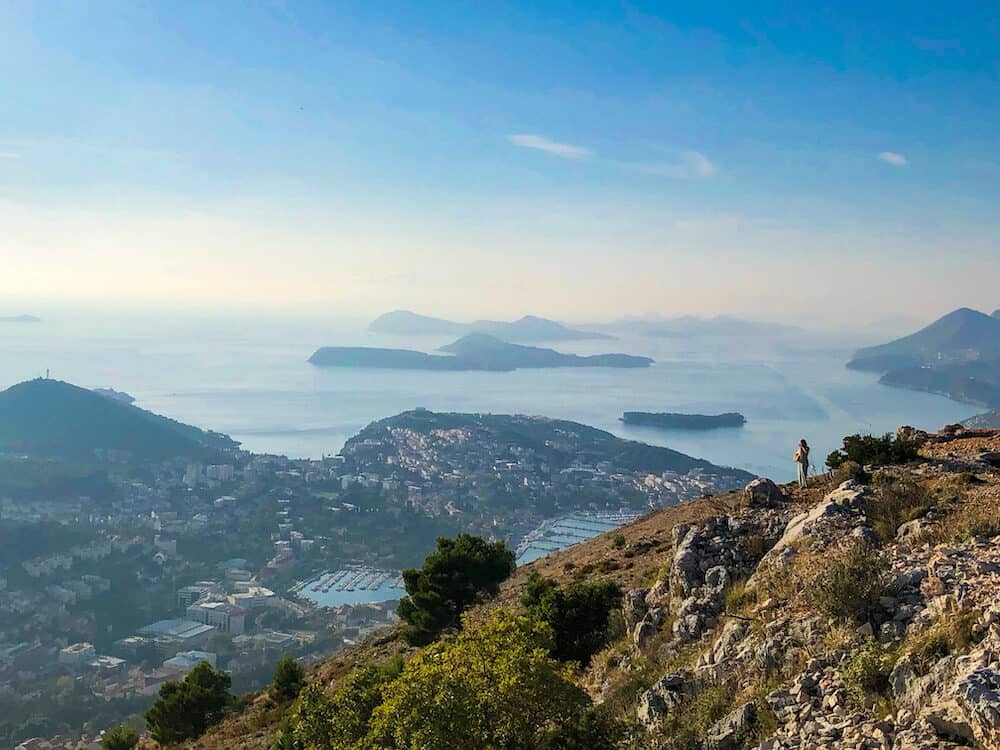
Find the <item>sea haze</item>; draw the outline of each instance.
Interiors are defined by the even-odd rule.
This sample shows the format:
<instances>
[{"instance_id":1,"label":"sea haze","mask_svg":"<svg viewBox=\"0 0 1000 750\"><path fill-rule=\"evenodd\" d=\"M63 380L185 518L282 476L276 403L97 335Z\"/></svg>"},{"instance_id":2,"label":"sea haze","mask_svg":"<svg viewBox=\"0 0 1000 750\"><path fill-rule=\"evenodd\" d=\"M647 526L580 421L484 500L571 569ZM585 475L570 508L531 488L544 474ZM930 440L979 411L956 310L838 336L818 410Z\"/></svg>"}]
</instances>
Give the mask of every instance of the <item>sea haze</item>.
<instances>
[{"instance_id":1,"label":"sea haze","mask_svg":"<svg viewBox=\"0 0 1000 750\"><path fill-rule=\"evenodd\" d=\"M228 433L251 450L312 458L339 451L346 439L374 420L419 406L434 410L537 414L582 422L625 437L670 447L697 457L786 481L795 473L790 457L798 440L804 436L813 445L817 466L844 434L860 431L885 432L907 423L930 430L972 416L978 409L934 395L898 390L877 384L877 376L845 369L856 343L817 336L762 338L651 338L625 334L617 340L541 344L571 354L617 352L653 357L657 363L647 369L624 370L591 368L528 370L509 372L436 372L314 367L305 360L323 345L360 345L434 350L454 337L402 338L367 333L361 320L329 323L222 319L184 320L91 319L78 315L61 319L47 314L42 324L0 329L0 388L45 373L87 387L113 387L134 395L139 406L191 424ZM712 413L739 411L747 417L747 426L700 433L624 426L618 419L628 410Z\"/></svg>"}]
</instances>

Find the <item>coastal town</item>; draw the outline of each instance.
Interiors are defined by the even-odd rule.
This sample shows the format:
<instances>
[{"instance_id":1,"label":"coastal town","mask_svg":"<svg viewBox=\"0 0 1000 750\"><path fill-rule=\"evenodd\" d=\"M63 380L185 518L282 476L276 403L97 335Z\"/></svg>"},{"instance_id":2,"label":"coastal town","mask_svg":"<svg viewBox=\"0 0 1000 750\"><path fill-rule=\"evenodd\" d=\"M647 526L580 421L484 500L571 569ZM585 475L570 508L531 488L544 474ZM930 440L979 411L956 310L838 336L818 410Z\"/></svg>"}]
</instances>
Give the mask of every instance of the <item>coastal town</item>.
<instances>
[{"instance_id":1,"label":"coastal town","mask_svg":"<svg viewBox=\"0 0 1000 750\"><path fill-rule=\"evenodd\" d=\"M269 682L276 661L288 655L308 664L395 620L395 604L404 594L400 570L420 563L438 536L467 531L499 538L533 558L625 523L643 511L745 484L745 473L700 464L653 472L643 468L642 461L662 470L665 454L637 459L628 443L582 426L523 417L491 417L448 428L449 416L420 411L369 426L334 455L312 460L253 454L234 448L210 463L175 460L140 462L105 450L86 473L0 491L0 529L5 537L0 570L0 717L0 738L17 742L65 735L70 740L141 713L165 681L180 679L202 660L231 673L235 692L257 689ZM3 460L26 471L52 468L27 457L7 455Z\"/></svg>"}]
</instances>

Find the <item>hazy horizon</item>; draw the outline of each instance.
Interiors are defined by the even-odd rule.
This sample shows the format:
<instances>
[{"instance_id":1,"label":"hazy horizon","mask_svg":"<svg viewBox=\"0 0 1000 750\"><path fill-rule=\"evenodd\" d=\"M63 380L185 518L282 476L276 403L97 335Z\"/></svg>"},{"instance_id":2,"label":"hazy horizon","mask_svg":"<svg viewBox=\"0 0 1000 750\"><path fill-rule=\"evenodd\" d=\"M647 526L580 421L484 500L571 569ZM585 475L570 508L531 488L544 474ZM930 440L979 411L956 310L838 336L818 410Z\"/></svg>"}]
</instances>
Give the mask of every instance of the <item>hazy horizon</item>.
<instances>
[{"instance_id":1,"label":"hazy horizon","mask_svg":"<svg viewBox=\"0 0 1000 750\"><path fill-rule=\"evenodd\" d=\"M128 310L138 307L365 317L400 308L451 318L508 318L528 313L581 323L643 313L717 315L850 328L899 317L927 322L960 305L991 311L1000 305L994 280L1000 276L1000 151L993 127L1000 113L996 33L989 11L872 14L847 8L810 13L772 9L656 8L655 4L467 4L442 2L385 8L359 2L184 6L162 3L10 4L0 9L0 198L1 308L28 313L52 304Z\"/></svg>"}]
</instances>

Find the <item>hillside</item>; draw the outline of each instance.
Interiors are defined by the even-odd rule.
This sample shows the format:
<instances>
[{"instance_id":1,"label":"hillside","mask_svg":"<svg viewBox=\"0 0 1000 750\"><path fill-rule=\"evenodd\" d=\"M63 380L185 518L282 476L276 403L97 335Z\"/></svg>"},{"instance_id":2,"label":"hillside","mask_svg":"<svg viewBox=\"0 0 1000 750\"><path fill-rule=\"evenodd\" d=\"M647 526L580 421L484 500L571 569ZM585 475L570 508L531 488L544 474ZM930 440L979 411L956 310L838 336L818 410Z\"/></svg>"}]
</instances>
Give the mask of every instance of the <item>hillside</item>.
<instances>
[{"instance_id":1,"label":"hillside","mask_svg":"<svg viewBox=\"0 0 1000 750\"><path fill-rule=\"evenodd\" d=\"M102 452L112 450L139 460L162 460L176 457L209 458L223 451L235 449L239 445L226 436L206 431L174 421L89 390L60 381L40 378L15 385L0 393L0 451L59 458L92 459Z\"/></svg>"},{"instance_id":2,"label":"hillside","mask_svg":"<svg viewBox=\"0 0 1000 750\"><path fill-rule=\"evenodd\" d=\"M891 370L880 378L881 384L924 391L946 396L952 399L982 407L993 408L1000 407L1000 359L995 359L929 366L907 367Z\"/></svg>"},{"instance_id":3,"label":"hillside","mask_svg":"<svg viewBox=\"0 0 1000 750\"><path fill-rule=\"evenodd\" d=\"M1000 319L966 308L961 308L946 315L917 332L885 344L860 349L848 364L848 368L883 373L893 370L974 360L1000 358Z\"/></svg>"},{"instance_id":4,"label":"hillside","mask_svg":"<svg viewBox=\"0 0 1000 750\"><path fill-rule=\"evenodd\" d=\"M983 413L970 418L963 422L964 426L975 429L1000 429L1000 409Z\"/></svg>"},{"instance_id":5,"label":"hillside","mask_svg":"<svg viewBox=\"0 0 1000 750\"><path fill-rule=\"evenodd\" d=\"M503 586L498 601L481 605L468 622L480 622L499 607L517 610L531 573L539 572L565 588L579 582L614 581L622 588L623 633L583 667L567 675L606 715L622 720L628 735L616 746L627 750L846 748L944 749L974 746L994 750L1000 746L1000 520L1000 432L950 432L925 437L920 459L908 465L879 468L870 483L823 479L807 490L756 483L754 492L721 495L658 511L621 529L520 568ZM288 709L259 696L244 712L229 718L189 747L206 749L268 747ZM329 695L357 665L400 655L418 659L421 652L405 646L392 629L317 666L312 681Z\"/></svg>"},{"instance_id":6,"label":"hillside","mask_svg":"<svg viewBox=\"0 0 1000 750\"><path fill-rule=\"evenodd\" d=\"M529 315L514 321L477 320L471 323L463 323L421 315L410 311L398 310L381 315L368 326L370 331L379 333L408 336L425 335L463 335L471 333L485 333L509 342L521 342L566 341L615 338L605 334L573 329L555 321Z\"/></svg>"}]
</instances>

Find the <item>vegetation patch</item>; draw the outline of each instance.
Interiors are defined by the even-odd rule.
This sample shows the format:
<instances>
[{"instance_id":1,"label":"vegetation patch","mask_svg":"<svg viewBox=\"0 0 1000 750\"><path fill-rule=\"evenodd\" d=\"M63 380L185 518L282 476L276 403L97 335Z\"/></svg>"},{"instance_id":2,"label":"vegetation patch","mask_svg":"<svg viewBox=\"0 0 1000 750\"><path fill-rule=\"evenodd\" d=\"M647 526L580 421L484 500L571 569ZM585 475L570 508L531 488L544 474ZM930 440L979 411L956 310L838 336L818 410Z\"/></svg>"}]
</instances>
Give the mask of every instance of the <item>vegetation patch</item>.
<instances>
[{"instance_id":1,"label":"vegetation patch","mask_svg":"<svg viewBox=\"0 0 1000 750\"><path fill-rule=\"evenodd\" d=\"M903 438L888 432L881 436L866 434L855 434L843 438L843 447L830 453L825 461L831 470L838 470L847 462L852 462L862 467L904 464L917 459L919 455L918 451L921 444L917 441Z\"/></svg>"}]
</instances>

